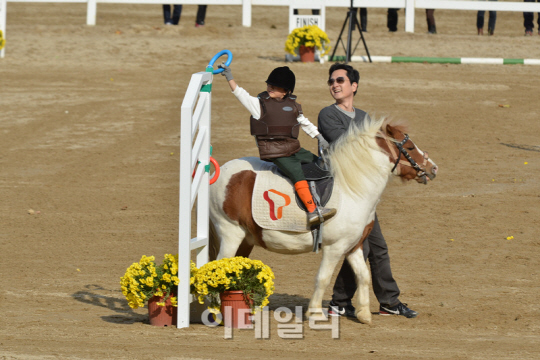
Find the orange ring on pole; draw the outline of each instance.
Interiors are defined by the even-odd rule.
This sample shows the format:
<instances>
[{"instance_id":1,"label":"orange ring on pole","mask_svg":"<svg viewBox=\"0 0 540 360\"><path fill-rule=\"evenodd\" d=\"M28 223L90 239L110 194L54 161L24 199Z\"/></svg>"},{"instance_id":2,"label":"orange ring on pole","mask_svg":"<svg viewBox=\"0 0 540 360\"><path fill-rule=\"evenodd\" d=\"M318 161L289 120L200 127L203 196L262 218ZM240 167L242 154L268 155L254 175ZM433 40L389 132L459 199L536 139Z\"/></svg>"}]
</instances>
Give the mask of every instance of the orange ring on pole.
<instances>
[{"instance_id":1,"label":"orange ring on pole","mask_svg":"<svg viewBox=\"0 0 540 360\"><path fill-rule=\"evenodd\" d=\"M220 168L218 162L212 157L210 157L210 161L214 166L215 167L215 171L214 176L210 179L209 184L211 185L216 182L219 177L220 173Z\"/></svg>"},{"instance_id":2,"label":"orange ring on pole","mask_svg":"<svg viewBox=\"0 0 540 360\"><path fill-rule=\"evenodd\" d=\"M216 182L219 177L220 173L220 168L218 162L212 157L209 158L209 159L212 164L213 164L215 168L215 172L213 177L210 179L209 184L211 185ZM192 175L192 179L194 177L196 172L196 168L195 168Z\"/></svg>"}]
</instances>

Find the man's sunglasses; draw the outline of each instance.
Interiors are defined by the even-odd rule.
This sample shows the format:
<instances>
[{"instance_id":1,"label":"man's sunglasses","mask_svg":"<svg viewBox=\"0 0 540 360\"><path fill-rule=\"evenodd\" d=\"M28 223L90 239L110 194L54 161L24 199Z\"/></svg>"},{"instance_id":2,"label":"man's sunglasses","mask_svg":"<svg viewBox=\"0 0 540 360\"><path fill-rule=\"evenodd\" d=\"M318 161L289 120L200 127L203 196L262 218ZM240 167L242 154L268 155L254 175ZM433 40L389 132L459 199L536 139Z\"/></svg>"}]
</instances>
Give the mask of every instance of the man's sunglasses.
<instances>
[{"instance_id":1,"label":"man's sunglasses","mask_svg":"<svg viewBox=\"0 0 540 360\"><path fill-rule=\"evenodd\" d=\"M341 85L342 84L347 80L346 78L342 77L337 77L336 79L330 78L327 82L328 86L331 86L336 82Z\"/></svg>"}]
</instances>

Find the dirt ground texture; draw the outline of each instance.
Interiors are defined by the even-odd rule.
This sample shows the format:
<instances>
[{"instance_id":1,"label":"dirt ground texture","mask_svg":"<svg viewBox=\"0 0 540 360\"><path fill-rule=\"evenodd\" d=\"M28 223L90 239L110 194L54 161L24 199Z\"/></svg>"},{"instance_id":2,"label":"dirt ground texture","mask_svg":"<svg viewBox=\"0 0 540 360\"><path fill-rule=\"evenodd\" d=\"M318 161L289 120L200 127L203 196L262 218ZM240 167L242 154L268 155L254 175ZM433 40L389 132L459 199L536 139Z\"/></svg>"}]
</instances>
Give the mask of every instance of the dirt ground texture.
<instances>
[{"instance_id":1,"label":"dirt ground texture","mask_svg":"<svg viewBox=\"0 0 540 360\"><path fill-rule=\"evenodd\" d=\"M205 28L194 28L196 6L185 5L180 26L163 27L160 6L151 5L98 4L97 26L86 26L86 4L8 4L6 57L0 61L0 359L194 359L263 358L484 359L536 359L540 357L539 250L540 153L538 92L539 66L505 65L381 64L353 63L362 75L355 105L376 115L388 115L409 121L412 138L440 167L438 178L427 186L391 181L377 210L389 246L393 272L402 292L400 299L420 314L416 319L374 316L372 326L341 318L339 339L332 339L329 331L313 330L304 322L304 339L280 339L272 316L270 340L255 339L253 330L235 331L233 339L223 339L223 329L194 324L185 329L151 327L145 309L130 310L120 291L119 280L128 266L145 254L161 259L164 253L177 253L178 215L180 106L192 73L202 71L215 53L226 48L234 53L232 68L236 81L254 95L263 90L267 73L284 64L284 45L288 30L287 7L253 7L253 27L241 27L241 6L209 6ZM399 32L387 33L385 9L370 9L366 39L371 55L457 57L540 58L540 36L524 37L522 13L499 12L494 36L476 36L475 11L435 11L439 35L426 35L425 15L418 9L415 34L403 32L404 14L400 11ZM237 157L258 155L248 128L248 113L233 96L222 76L213 78L212 139L214 157L221 163ZM307 254L289 257L256 249L251 255L271 266L276 275L275 294L270 297L270 309L308 305L321 254ZM318 111L333 102L325 84L330 63L288 64L297 76L296 92L308 118L316 122ZM327 8L327 31L334 46L347 10L343 8ZM302 146L314 151L316 143L302 134ZM372 296L371 311L378 311L376 299ZM326 305L332 293L329 287L325 295ZM365 54L361 45L355 55Z\"/></svg>"}]
</instances>

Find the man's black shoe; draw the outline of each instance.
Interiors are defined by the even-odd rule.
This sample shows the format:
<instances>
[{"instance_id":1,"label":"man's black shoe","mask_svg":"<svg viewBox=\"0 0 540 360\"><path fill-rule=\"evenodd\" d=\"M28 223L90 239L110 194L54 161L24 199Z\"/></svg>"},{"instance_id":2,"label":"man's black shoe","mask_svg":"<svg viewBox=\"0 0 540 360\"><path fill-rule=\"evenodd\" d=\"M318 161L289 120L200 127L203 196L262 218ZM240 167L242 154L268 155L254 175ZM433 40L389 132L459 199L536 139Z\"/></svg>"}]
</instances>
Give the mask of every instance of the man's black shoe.
<instances>
[{"instance_id":1,"label":"man's black shoe","mask_svg":"<svg viewBox=\"0 0 540 360\"><path fill-rule=\"evenodd\" d=\"M400 302L396 305L391 307L389 306L384 305L380 305L379 315L399 315L404 316L407 318L413 318L417 317L418 313L415 311L408 308L406 304Z\"/></svg>"},{"instance_id":2,"label":"man's black shoe","mask_svg":"<svg viewBox=\"0 0 540 360\"><path fill-rule=\"evenodd\" d=\"M335 304L334 304L332 300L329 304L328 311L328 315L331 316L344 316L357 319L356 318L355 311L355 307L350 304L344 307L339 306Z\"/></svg>"}]
</instances>

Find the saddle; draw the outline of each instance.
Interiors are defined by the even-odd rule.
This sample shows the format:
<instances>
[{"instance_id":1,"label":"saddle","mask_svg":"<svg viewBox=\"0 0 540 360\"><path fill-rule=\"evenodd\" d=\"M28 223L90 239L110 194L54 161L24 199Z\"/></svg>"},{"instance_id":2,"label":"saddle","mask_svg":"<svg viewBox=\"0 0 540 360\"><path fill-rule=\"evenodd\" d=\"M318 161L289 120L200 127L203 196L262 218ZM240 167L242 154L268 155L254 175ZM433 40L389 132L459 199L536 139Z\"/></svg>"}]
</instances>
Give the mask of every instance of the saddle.
<instances>
[{"instance_id":1,"label":"saddle","mask_svg":"<svg viewBox=\"0 0 540 360\"><path fill-rule=\"evenodd\" d=\"M268 162L260 162L258 168L252 196L252 212L255 222L264 229L297 232L312 232L307 225L306 211L301 201L297 199L297 205L293 206L296 195L294 187L289 178L281 173L275 164ZM331 197L333 190L333 179L328 171L324 169L322 163L310 163L305 166L305 172L315 200L319 206L323 205L328 207L339 208L341 197L339 193L335 193Z\"/></svg>"},{"instance_id":2,"label":"saddle","mask_svg":"<svg viewBox=\"0 0 540 360\"><path fill-rule=\"evenodd\" d=\"M330 171L322 167L325 166L320 158L317 162L302 164L302 169L310 186L310 189L315 200L318 206L324 207L328 202L332 194L334 182L334 179L331 175ZM307 211L306 207L298 196L296 194L296 203L302 210Z\"/></svg>"}]
</instances>

